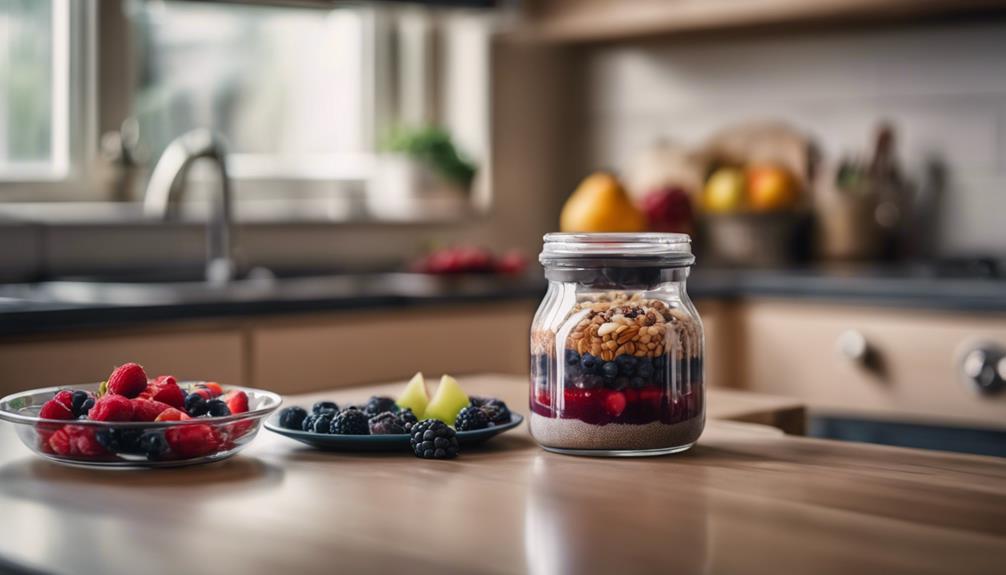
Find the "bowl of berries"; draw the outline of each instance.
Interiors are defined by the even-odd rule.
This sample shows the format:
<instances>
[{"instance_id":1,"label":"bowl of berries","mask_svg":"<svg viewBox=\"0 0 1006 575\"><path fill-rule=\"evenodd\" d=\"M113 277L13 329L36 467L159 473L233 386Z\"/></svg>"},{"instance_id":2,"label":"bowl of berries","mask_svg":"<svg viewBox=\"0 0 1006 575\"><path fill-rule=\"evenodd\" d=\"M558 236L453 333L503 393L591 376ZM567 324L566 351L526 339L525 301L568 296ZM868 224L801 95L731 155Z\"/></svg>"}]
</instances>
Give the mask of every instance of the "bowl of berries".
<instances>
[{"instance_id":1,"label":"bowl of berries","mask_svg":"<svg viewBox=\"0 0 1006 575\"><path fill-rule=\"evenodd\" d=\"M318 401L309 409L299 406L287 407L264 423L267 429L319 449L341 451L410 451L420 458L433 459L453 459L464 448L473 447L520 425L524 417L510 411L504 402L495 398L468 396L453 377L444 374L434 395L430 397L422 373L416 373L399 397L375 396L358 405L339 405L332 401Z\"/></svg>"},{"instance_id":2,"label":"bowl of berries","mask_svg":"<svg viewBox=\"0 0 1006 575\"><path fill-rule=\"evenodd\" d=\"M255 437L265 417L279 407L282 398L272 392L205 381L180 382L168 374L150 378L138 364L128 363L116 368L106 381L67 388L51 387L16 393L0 399L0 419L11 422L21 441L36 454L53 461L87 467L139 468L183 466L222 460L237 453Z\"/></svg>"}]
</instances>

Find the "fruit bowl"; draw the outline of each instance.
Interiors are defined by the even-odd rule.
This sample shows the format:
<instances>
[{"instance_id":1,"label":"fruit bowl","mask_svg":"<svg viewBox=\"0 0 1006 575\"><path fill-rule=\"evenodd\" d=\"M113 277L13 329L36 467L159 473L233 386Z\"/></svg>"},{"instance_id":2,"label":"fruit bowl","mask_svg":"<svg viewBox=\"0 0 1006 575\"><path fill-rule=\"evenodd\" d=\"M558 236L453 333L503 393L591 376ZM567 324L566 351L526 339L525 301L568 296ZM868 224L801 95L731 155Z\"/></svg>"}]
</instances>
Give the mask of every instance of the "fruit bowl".
<instances>
[{"instance_id":1,"label":"fruit bowl","mask_svg":"<svg viewBox=\"0 0 1006 575\"><path fill-rule=\"evenodd\" d=\"M228 385L228 390L243 390L248 396L248 411L222 417L200 417L177 421L109 421L46 419L39 417L39 411L61 388L54 387L31 390L13 394L0 399L0 419L13 423L15 431L23 443L36 454L59 463L89 467L112 468L146 468L183 466L218 461L234 455L249 443L258 432L265 417L279 407L281 399L276 393L255 389ZM60 455L53 450L51 440L56 435L70 444L72 454ZM75 385L74 389L97 393L101 384ZM200 382L182 382L183 386Z\"/></svg>"}]
</instances>

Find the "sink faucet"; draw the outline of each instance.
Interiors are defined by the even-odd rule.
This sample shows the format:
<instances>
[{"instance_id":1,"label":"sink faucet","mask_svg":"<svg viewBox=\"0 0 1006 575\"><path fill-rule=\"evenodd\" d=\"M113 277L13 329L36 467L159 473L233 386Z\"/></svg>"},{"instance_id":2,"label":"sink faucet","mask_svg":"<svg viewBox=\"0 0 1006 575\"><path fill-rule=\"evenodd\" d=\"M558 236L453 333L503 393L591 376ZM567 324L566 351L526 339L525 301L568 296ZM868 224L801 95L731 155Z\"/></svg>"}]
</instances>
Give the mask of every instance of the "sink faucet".
<instances>
[{"instance_id":1,"label":"sink faucet","mask_svg":"<svg viewBox=\"0 0 1006 575\"><path fill-rule=\"evenodd\" d=\"M213 198L207 226L207 247L206 280L212 284L224 284L233 279L236 267L232 255L231 231L232 225L232 198L225 157L225 147L221 138L211 130L197 129L182 135L169 144L154 168L145 192L143 210L145 216L165 220L172 214L172 198L180 196L184 191L184 181L191 165L197 159L206 158L214 160L218 168L221 181L217 195Z\"/></svg>"}]
</instances>

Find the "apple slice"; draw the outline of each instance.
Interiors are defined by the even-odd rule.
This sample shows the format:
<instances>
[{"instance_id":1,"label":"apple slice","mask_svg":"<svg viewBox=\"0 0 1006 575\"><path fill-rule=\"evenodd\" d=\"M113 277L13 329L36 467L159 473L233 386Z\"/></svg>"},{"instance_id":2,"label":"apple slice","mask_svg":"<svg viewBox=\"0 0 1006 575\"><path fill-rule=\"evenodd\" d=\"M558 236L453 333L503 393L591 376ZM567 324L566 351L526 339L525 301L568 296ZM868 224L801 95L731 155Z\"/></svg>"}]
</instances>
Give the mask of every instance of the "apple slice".
<instances>
[{"instance_id":1,"label":"apple slice","mask_svg":"<svg viewBox=\"0 0 1006 575\"><path fill-rule=\"evenodd\" d=\"M410 408L417 418L423 419L430 399L422 372L417 372L411 379L403 392L395 402L402 409Z\"/></svg>"},{"instance_id":2,"label":"apple slice","mask_svg":"<svg viewBox=\"0 0 1006 575\"><path fill-rule=\"evenodd\" d=\"M452 426L460 410L469 405L471 401L455 379L448 375L443 375L435 394L427 406L423 419L437 419Z\"/></svg>"}]
</instances>

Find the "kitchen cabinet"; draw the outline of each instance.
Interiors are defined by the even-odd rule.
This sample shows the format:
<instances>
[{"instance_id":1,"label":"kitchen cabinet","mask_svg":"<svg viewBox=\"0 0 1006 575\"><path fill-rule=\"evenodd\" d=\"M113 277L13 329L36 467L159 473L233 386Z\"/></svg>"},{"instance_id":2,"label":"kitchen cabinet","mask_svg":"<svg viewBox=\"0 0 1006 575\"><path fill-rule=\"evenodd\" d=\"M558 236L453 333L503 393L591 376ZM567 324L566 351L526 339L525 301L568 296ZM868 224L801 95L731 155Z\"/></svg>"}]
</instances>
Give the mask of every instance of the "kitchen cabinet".
<instances>
[{"instance_id":1,"label":"kitchen cabinet","mask_svg":"<svg viewBox=\"0 0 1006 575\"><path fill-rule=\"evenodd\" d=\"M252 385L285 393L290 393L405 378L417 371L423 371L427 377L438 378L443 373L493 372L526 374L528 370L528 347L529 327L537 302L528 301L488 305L342 313L303 318L284 318L265 322L251 330L249 346L252 360Z\"/></svg>"},{"instance_id":2,"label":"kitchen cabinet","mask_svg":"<svg viewBox=\"0 0 1006 575\"><path fill-rule=\"evenodd\" d=\"M525 3L525 25L531 36L538 39L557 42L587 42L620 40L658 35L669 36L691 33L800 24L837 24L884 21L903 21L929 16L965 15L1002 10L1003 4L994 0L746 0L742 2L730 0L539 0Z\"/></svg>"},{"instance_id":3,"label":"kitchen cabinet","mask_svg":"<svg viewBox=\"0 0 1006 575\"><path fill-rule=\"evenodd\" d=\"M243 337L240 331L193 324L158 330L134 328L129 329L31 338L19 341L6 341L0 345L0 395L37 387L66 386L99 380L116 366L130 361L140 362L151 373L171 373L182 379L214 379L224 382L241 382L245 380Z\"/></svg>"},{"instance_id":4,"label":"kitchen cabinet","mask_svg":"<svg viewBox=\"0 0 1006 575\"><path fill-rule=\"evenodd\" d=\"M736 309L735 328L738 332L733 381L746 390L799 397L815 411L848 412L953 423L1006 426L1006 392L982 396L962 380L960 356L984 340L1006 348L1006 315L880 308L861 306L750 299Z\"/></svg>"}]
</instances>

